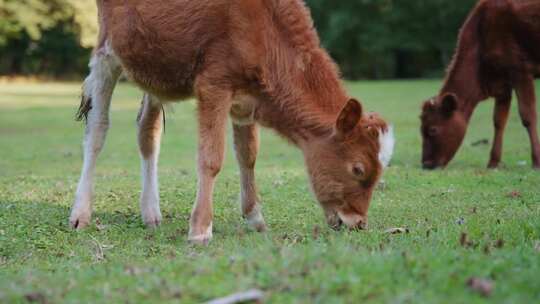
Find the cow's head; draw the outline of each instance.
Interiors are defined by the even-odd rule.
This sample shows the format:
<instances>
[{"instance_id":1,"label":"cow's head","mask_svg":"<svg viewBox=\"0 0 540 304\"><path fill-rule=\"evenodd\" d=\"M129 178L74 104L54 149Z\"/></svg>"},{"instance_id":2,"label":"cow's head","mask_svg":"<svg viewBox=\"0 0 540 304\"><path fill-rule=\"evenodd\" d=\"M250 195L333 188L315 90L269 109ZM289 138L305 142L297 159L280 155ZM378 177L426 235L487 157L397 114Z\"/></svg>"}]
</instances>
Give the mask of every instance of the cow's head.
<instances>
[{"instance_id":1,"label":"cow's head","mask_svg":"<svg viewBox=\"0 0 540 304\"><path fill-rule=\"evenodd\" d=\"M422 152L422 164L424 169L433 169L446 166L453 158L460 146L466 133L467 121L462 112L458 110L459 101L457 96L451 93L447 93L426 101L423 105L421 117L421 133L423 141Z\"/></svg>"},{"instance_id":2,"label":"cow's head","mask_svg":"<svg viewBox=\"0 0 540 304\"><path fill-rule=\"evenodd\" d=\"M363 114L361 103L355 100L350 100L340 113L335 124L333 135L310 142L304 150L305 159L314 193L325 211L328 224L335 228L343 224L352 229L367 229L367 216L373 190L376 186L384 168L388 163L392 153L394 142L392 129L376 114Z\"/></svg>"}]
</instances>

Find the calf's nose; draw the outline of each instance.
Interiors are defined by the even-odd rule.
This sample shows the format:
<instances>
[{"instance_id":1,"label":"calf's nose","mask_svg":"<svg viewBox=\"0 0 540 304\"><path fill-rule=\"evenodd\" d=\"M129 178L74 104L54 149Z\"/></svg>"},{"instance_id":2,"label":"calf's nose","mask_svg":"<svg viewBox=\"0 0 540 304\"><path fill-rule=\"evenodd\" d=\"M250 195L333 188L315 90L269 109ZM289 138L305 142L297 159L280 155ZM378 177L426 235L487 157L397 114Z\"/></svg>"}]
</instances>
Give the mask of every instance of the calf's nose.
<instances>
[{"instance_id":1,"label":"calf's nose","mask_svg":"<svg viewBox=\"0 0 540 304\"><path fill-rule=\"evenodd\" d=\"M363 216L358 214L350 214L352 213L347 214L340 212L338 212L339 217L342 221L349 229L354 230L366 230L368 227L368 223L367 216Z\"/></svg>"}]
</instances>

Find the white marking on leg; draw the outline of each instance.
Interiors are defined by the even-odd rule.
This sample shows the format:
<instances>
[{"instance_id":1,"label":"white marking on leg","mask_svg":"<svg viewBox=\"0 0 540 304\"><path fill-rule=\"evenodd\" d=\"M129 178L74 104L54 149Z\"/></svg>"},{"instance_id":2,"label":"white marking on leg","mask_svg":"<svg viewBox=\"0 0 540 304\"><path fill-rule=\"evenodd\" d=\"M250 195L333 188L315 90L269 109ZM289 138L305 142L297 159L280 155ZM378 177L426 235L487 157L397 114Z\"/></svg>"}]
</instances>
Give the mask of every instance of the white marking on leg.
<instances>
[{"instance_id":1,"label":"white marking on leg","mask_svg":"<svg viewBox=\"0 0 540 304\"><path fill-rule=\"evenodd\" d=\"M151 228L157 226L161 223L162 218L160 210L159 201L158 169L158 156L159 152L157 152L149 159L142 159L142 190L140 204L141 212L144 223Z\"/></svg>"},{"instance_id":2,"label":"white marking on leg","mask_svg":"<svg viewBox=\"0 0 540 304\"><path fill-rule=\"evenodd\" d=\"M394 131L392 126L389 126L387 132L379 131L379 145L380 143L379 159L383 167L387 167L390 162L392 157L395 144Z\"/></svg>"},{"instance_id":3,"label":"white marking on leg","mask_svg":"<svg viewBox=\"0 0 540 304\"><path fill-rule=\"evenodd\" d=\"M70 223L73 228L83 228L89 224L92 210L93 182L94 172L97 158L103 147L109 125L109 107L113 91L121 71L120 66L117 59L114 55L111 48L107 45L104 49L100 50L95 54L90 63L91 72L85 81L83 94L87 97L91 99L92 108L89 112L84 141L84 160L80 180L77 189L75 200L70 218Z\"/></svg>"},{"instance_id":4,"label":"white marking on leg","mask_svg":"<svg viewBox=\"0 0 540 304\"><path fill-rule=\"evenodd\" d=\"M159 201L158 164L160 149L160 145L162 133L162 113L157 101L153 100L155 98L145 95L142 107L143 107L139 123L139 142L141 153L142 192L141 194L140 205L143 222L150 228L155 228L161 223L162 217L160 210ZM144 154L142 150L146 151Z\"/></svg>"}]
</instances>

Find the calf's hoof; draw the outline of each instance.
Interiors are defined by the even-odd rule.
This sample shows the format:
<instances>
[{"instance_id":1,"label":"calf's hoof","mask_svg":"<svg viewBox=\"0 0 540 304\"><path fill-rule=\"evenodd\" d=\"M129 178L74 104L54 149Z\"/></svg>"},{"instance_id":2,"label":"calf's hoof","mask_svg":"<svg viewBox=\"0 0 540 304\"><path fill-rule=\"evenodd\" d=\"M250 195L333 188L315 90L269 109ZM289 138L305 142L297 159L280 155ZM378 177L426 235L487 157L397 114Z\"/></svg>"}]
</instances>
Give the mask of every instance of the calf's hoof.
<instances>
[{"instance_id":1,"label":"calf's hoof","mask_svg":"<svg viewBox=\"0 0 540 304\"><path fill-rule=\"evenodd\" d=\"M212 223L205 229L190 228L190 230L188 238L188 242L194 245L205 246L207 246L212 238Z\"/></svg>"},{"instance_id":2,"label":"calf's hoof","mask_svg":"<svg viewBox=\"0 0 540 304\"><path fill-rule=\"evenodd\" d=\"M260 210L260 207L257 206L248 214L244 216L250 229L251 229L257 232L263 232L267 231L267 227L263 216Z\"/></svg>"},{"instance_id":3,"label":"calf's hoof","mask_svg":"<svg viewBox=\"0 0 540 304\"><path fill-rule=\"evenodd\" d=\"M160 211L159 208L151 208L147 209L143 209L142 213L142 217L143 221L147 228L151 229L155 229L156 228L160 225L162 220L162 216Z\"/></svg>"},{"instance_id":4,"label":"calf's hoof","mask_svg":"<svg viewBox=\"0 0 540 304\"><path fill-rule=\"evenodd\" d=\"M87 210L83 211L81 211L74 209L71 214L69 221L70 225L71 228L74 229L78 230L86 228L90 224L91 220L91 212Z\"/></svg>"},{"instance_id":5,"label":"calf's hoof","mask_svg":"<svg viewBox=\"0 0 540 304\"><path fill-rule=\"evenodd\" d=\"M532 167L535 170L540 170L540 161L538 160L534 157L533 156Z\"/></svg>"}]
</instances>

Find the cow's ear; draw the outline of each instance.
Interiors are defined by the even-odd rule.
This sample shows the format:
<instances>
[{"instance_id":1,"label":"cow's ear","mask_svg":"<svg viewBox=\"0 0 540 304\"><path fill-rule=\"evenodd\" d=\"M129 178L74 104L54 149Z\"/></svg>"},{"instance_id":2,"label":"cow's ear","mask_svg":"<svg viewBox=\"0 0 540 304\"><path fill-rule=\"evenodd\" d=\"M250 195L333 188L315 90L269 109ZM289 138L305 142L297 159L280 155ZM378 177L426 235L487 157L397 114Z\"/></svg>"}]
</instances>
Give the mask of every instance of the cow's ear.
<instances>
[{"instance_id":1,"label":"cow's ear","mask_svg":"<svg viewBox=\"0 0 540 304\"><path fill-rule=\"evenodd\" d=\"M441 104L441 110L443 114L447 117L451 117L454 112L458 109L458 102L457 97L455 94L451 93L447 93L442 97Z\"/></svg>"},{"instance_id":2,"label":"cow's ear","mask_svg":"<svg viewBox=\"0 0 540 304\"><path fill-rule=\"evenodd\" d=\"M429 112L435 109L435 102L436 98L434 97L426 101L422 104L422 111L425 112Z\"/></svg>"},{"instance_id":3,"label":"cow's ear","mask_svg":"<svg viewBox=\"0 0 540 304\"><path fill-rule=\"evenodd\" d=\"M363 111L362 106L358 101L354 99L350 99L341 111L337 119L336 124L336 131L338 135L346 135L352 131L356 126L359 122L362 116Z\"/></svg>"}]
</instances>

